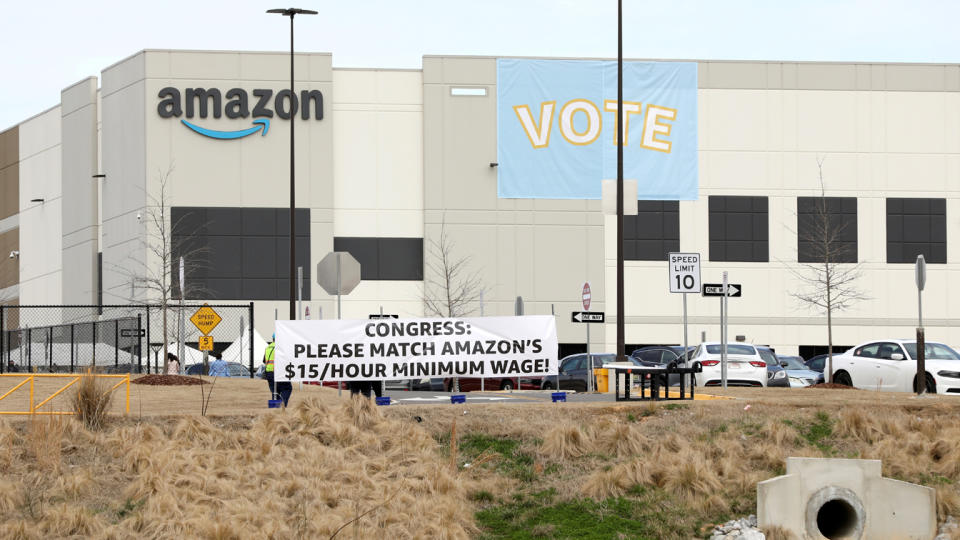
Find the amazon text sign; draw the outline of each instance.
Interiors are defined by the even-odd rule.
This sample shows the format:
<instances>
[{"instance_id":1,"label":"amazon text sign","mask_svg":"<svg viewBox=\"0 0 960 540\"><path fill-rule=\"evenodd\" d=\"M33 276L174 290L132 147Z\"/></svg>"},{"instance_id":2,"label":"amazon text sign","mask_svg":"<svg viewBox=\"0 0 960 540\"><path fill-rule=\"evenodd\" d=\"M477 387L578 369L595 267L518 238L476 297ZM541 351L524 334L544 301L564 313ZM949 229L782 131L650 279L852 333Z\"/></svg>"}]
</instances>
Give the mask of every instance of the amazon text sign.
<instances>
[{"instance_id":1,"label":"amazon text sign","mask_svg":"<svg viewBox=\"0 0 960 540\"><path fill-rule=\"evenodd\" d=\"M165 87L158 92L157 114L163 118L178 117L183 125L199 134L216 139L237 139L260 132L262 137L268 133L271 119L275 115L284 120L295 118L299 109L303 120L311 119L311 108L315 120L323 120L323 93L317 90L301 90L299 97L289 90L282 90L276 93L271 89L253 89L251 98L246 89L232 88L223 93L219 88L187 88L182 92L176 87ZM238 123L236 130L215 130L198 124L196 118L205 119L209 116L218 119L225 115L228 119L246 119L252 117L252 124Z\"/></svg>"},{"instance_id":2,"label":"amazon text sign","mask_svg":"<svg viewBox=\"0 0 960 540\"><path fill-rule=\"evenodd\" d=\"M506 198L600 199L602 179L616 178L617 67L616 62L506 59L498 59L498 195ZM695 63L669 62L624 62L624 178L637 178L639 199L668 200L695 200L698 192L697 115L697 67Z\"/></svg>"},{"instance_id":3,"label":"amazon text sign","mask_svg":"<svg viewBox=\"0 0 960 540\"><path fill-rule=\"evenodd\" d=\"M287 381L332 381L400 379L434 377L523 377L556 375L558 350L555 318L551 316L498 317L433 319L402 319L301 321L276 321L276 333L275 379Z\"/></svg>"}]
</instances>

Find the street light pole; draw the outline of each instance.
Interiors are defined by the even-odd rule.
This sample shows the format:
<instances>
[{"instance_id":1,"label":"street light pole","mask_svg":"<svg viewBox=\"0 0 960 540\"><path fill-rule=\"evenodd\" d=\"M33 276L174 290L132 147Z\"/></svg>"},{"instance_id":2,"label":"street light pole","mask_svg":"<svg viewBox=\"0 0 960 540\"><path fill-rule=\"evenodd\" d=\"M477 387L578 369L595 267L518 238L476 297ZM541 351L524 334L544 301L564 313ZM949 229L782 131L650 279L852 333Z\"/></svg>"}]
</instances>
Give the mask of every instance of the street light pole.
<instances>
[{"instance_id":1,"label":"street light pole","mask_svg":"<svg viewBox=\"0 0 960 540\"><path fill-rule=\"evenodd\" d=\"M315 15L316 11L294 8L271 9L266 12L290 17L290 100L289 105L290 109L290 247L289 276L289 320L296 320L296 252L295 241L296 237L295 216L296 205L295 200L295 143L294 139L295 115L294 105L296 98L294 90L294 18L296 14Z\"/></svg>"},{"instance_id":2,"label":"street light pole","mask_svg":"<svg viewBox=\"0 0 960 540\"><path fill-rule=\"evenodd\" d=\"M618 0L618 29L617 110L617 119L615 123L617 132L617 226L617 362L625 362L625 331L624 276L623 229L624 197L623 146L624 123L623 106L623 68L622 33L622 0Z\"/></svg>"}]
</instances>

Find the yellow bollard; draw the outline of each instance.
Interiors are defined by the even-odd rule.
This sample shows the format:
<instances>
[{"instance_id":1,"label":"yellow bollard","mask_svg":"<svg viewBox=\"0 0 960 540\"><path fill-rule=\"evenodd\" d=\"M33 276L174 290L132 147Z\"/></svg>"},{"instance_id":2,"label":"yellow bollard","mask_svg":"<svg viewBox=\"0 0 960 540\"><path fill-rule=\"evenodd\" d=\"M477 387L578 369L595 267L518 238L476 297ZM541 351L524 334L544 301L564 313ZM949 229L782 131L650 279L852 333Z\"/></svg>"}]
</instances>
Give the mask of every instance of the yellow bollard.
<instances>
[{"instance_id":1,"label":"yellow bollard","mask_svg":"<svg viewBox=\"0 0 960 540\"><path fill-rule=\"evenodd\" d=\"M128 373L126 376L126 408L125 413L129 415L130 403L130 376Z\"/></svg>"},{"instance_id":2,"label":"yellow bollard","mask_svg":"<svg viewBox=\"0 0 960 540\"><path fill-rule=\"evenodd\" d=\"M30 377L29 375L30 383L29 408L29 411L31 415L34 413L34 378L35 378L32 374Z\"/></svg>"}]
</instances>

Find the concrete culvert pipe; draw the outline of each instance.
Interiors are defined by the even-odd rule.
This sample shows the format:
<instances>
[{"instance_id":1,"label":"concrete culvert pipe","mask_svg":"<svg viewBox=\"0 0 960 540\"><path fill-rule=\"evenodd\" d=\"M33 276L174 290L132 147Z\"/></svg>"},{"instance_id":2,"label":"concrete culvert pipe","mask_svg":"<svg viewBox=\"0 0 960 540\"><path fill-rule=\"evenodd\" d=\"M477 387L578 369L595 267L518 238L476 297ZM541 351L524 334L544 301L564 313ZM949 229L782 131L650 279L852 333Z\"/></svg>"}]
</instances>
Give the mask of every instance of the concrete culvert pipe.
<instances>
[{"instance_id":1,"label":"concrete culvert pipe","mask_svg":"<svg viewBox=\"0 0 960 540\"><path fill-rule=\"evenodd\" d=\"M845 501L840 499L831 499L821 506L816 518L818 531L825 537L831 540L849 538L856 531L857 525L857 516L853 507Z\"/></svg>"},{"instance_id":2,"label":"concrete culvert pipe","mask_svg":"<svg viewBox=\"0 0 960 540\"><path fill-rule=\"evenodd\" d=\"M757 518L759 527L778 527L798 538L806 540L930 540L936 536L936 491L931 488L882 477L880 460L791 457L786 460L786 474L757 483Z\"/></svg>"},{"instance_id":3,"label":"concrete culvert pipe","mask_svg":"<svg viewBox=\"0 0 960 540\"><path fill-rule=\"evenodd\" d=\"M865 515L863 504L854 492L846 488L834 486L827 486L815 492L808 500L806 516L807 528L808 533L816 531L824 538L831 540L860 539L863 534Z\"/></svg>"}]
</instances>

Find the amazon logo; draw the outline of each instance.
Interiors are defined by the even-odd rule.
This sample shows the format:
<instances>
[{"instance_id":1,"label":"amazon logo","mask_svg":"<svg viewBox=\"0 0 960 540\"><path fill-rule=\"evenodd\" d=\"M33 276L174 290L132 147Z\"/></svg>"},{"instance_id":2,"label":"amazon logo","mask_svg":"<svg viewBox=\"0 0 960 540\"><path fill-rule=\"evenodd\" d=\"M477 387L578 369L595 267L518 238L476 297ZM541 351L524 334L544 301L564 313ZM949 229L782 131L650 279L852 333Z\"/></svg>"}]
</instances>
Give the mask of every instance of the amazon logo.
<instances>
[{"instance_id":1,"label":"amazon logo","mask_svg":"<svg viewBox=\"0 0 960 540\"><path fill-rule=\"evenodd\" d=\"M223 95L218 88L188 88L183 91L173 87L165 87L158 92L157 112L161 118L179 118L182 124L197 133L215 139L238 139L260 132L263 137L269 132L271 118L275 115L284 120L290 120L299 112L303 120L311 119L311 108L315 120L323 120L323 94L317 90L302 90L298 96L289 90L282 90L276 93L271 89L256 89L252 91L252 100L246 89L232 88ZM215 130L201 126L195 119L220 118L225 115L229 119L242 119L253 118L251 126L231 131Z\"/></svg>"}]
</instances>

